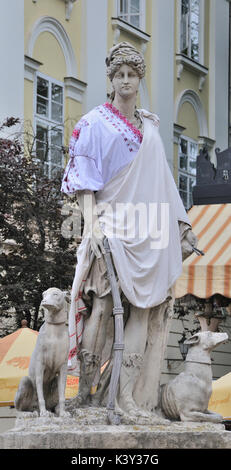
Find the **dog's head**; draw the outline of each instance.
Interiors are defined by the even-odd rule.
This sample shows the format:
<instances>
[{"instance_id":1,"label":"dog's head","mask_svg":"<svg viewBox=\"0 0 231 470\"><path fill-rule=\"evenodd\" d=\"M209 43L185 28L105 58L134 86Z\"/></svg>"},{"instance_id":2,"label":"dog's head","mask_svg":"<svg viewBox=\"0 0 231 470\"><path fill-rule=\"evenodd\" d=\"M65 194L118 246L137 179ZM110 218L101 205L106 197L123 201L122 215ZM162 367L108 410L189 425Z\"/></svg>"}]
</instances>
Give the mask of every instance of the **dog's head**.
<instances>
[{"instance_id":1,"label":"dog's head","mask_svg":"<svg viewBox=\"0 0 231 470\"><path fill-rule=\"evenodd\" d=\"M41 306L54 313L59 311L66 307L66 302L68 302L68 293L65 291L60 290L59 288L53 287L52 287L43 292L43 298L41 304Z\"/></svg>"},{"instance_id":2,"label":"dog's head","mask_svg":"<svg viewBox=\"0 0 231 470\"><path fill-rule=\"evenodd\" d=\"M228 338L228 334L224 332L223 332L202 331L195 334L190 338L185 341L184 343L189 345L190 346L199 345L200 343L201 348L205 350L211 351L217 346L222 343L227 342Z\"/></svg>"}]
</instances>

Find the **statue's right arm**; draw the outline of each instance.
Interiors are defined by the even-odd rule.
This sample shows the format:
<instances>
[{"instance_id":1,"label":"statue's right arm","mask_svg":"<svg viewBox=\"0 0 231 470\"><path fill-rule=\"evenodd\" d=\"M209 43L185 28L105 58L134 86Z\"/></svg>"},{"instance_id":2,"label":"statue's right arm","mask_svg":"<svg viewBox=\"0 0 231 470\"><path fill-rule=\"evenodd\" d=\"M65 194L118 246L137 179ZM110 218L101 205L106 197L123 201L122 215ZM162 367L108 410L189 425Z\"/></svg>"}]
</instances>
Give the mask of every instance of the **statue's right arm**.
<instances>
[{"instance_id":1,"label":"statue's right arm","mask_svg":"<svg viewBox=\"0 0 231 470\"><path fill-rule=\"evenodd\" d=\"M105 251L103 244L104 235L100 227L99 221L97 213L97 207L94 192L89 190L81 190L76 193L77 197L77 201L83 216L85 228L86 232L89 233L90 238L91 248L97 258L100 258Z\"/></svg>"}]
</instances>

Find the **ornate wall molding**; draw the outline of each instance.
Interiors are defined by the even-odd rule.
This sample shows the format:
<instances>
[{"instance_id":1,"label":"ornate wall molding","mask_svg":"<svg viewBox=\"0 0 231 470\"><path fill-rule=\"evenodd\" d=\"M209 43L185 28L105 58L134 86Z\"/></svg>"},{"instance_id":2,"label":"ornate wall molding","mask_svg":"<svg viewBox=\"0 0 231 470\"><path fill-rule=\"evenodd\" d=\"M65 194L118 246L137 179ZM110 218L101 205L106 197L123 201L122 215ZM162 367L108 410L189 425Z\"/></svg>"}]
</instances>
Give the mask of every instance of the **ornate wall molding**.
<instances>
[{"instance_id":1,"label":"ornate wall molding","mask_svg":"<svg viewBox=\"0 0 231 470\"><path fill-rule=\"evenodd\" d=\"M176 101L175 110L175 118L174 120L176 124L178 122L178 118L179 112L182 106L185 102L189 102L191 104L195 111L197 116L200 133L201 136L208 137L208 128L206 116L203 106L199 96L198 95L194 90L188 89L182 92L178 97Z\"/></svg>"},{"instance_id":2,"label":"ornate wall molding","mask_svg":"<svg viewBox=\"0 0 231 470\"><path fill-rule=\"evenodd\" d=\"M186 128L178 124L174 123L174 130L173 128L174 136L174 143L178 145L180 140L180 138Z\"/></svg>"},{"instance_id":3,"label":"ornate wall molding","mask_svg":"<svg viewBox=\"0 0 231 470\"><path fill-rule=\"evenodd\" d=\"M73 6L76 1L77 0L63 0L65 3L65 12L66 20L68 21L70 20L73 7ZM33 3L37 3L37 0L32 0Z\"/></svg>"},{"instance_id":4,"label":"ornate wall molding","mask_svg":"<svg viewBox=\"0 0 231 470\"><path fill-rule=\"evenodd\" d=\"M86 83L78 79L71 77L64 77L64 81L65 87L66 97L70 98L78 102L82 103L83 101L84 95L87 85Z\"/></svg>"},{"instance_id":5,"label":"ornate wall molding","mask_svg":"<svg viewBox=\"0 0 231 470\"><path fill-rule=\"evenodd\" d=\"M133 36L137 39L141 40L142 42L147 43L151 39L150 35L129 24L122 20L123 19L112 17L114 18L111 18L112 27L114 31L114 43L118 43L120 36L120 32L123 31L127 32Z\"/></svg>"},{"instance_id":6,"label":"ornate wall molding","mask_svg":"<svg viewBox=\"0 0 231 470\"><path fill-rule=\"evenodd\" d=\"M176 54L177 75L177 79L180 80L183 69L188 70L198 76L198 87L200 91L202 91L205 80L208 73L208 68L207 68L187 57L182 54Z\"/></svg>"},{"instance_id":7,"label":"ornate wall molding","mask_svg":"<svg viewBox=\"0 0 231 470\"><path fill-rule=\"evenodd\" d=\"M36 41L39 35L44 32L48 32L52 34L57 40L60 45L64 55L66 63L66 75L72 77L77 78L77 65L75 56L73 48L70 40L65 30L59 21L52 17L45 16L40 18L35 22L29 38L26 55L32 58L33 56L33 52Z\"/></svg>"},{"instance_id":8,"label":"ornate wall molding","mask_svg":"<svg viewBox=\"0 0 231 470\"><path fill-rule=\"evenodd\" d=\"M32 81L34 81L34 77L35 73L39 70L39 68L42 64L42 63L26 55L24 57L24 76L27 80Z\"/></svg>"},{"instance_id":9,"label":"ornate wall molding","mask_svg":"<svg viewBox=\"0 0 231 470\"><path fill-rule=\"evenodd\" d=\"M74 3L77 1L75 0L64 0L65 2L65 8L66 20L69 21L71 16L72 11Z\"/></svg>"}]
</instances>

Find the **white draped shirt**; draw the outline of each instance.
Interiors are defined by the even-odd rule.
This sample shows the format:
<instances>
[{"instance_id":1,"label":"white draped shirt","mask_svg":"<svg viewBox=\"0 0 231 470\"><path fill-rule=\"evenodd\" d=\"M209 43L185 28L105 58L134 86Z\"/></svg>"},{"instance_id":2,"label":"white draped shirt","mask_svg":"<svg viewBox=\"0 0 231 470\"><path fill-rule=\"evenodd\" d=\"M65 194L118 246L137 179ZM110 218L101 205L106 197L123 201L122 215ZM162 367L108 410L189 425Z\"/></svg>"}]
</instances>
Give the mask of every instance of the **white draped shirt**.
<instances>
[{"instance_id":1,"label":"white draped shirt","mask_svg":"<svg viewBox=\"0 0 231 470\"><path fill-rule=\"evenodd\" d=\"M132 161L139 149L143 137L140 131L134 126L111 104L106 103L98 106L82 117L75 127L72 136L70 140L69 151L70 158L65 170L61 190L67 194L73 194L78 190L82 190L86 189L96 191L103 189L104 185L109 181L121 170ZM157 125L159 121L157 115L152 115Z\"/></svg>"}]
</instances>

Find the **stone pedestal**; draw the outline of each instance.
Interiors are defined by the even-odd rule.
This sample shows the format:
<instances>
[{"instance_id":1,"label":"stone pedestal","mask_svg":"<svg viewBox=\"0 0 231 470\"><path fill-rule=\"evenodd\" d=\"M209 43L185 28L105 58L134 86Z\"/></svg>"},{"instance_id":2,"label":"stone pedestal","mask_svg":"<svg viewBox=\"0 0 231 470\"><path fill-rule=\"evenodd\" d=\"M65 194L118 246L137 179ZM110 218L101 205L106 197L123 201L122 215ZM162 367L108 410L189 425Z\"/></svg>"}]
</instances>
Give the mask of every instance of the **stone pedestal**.
<instances>
[{"instance_id":1,"label":"stone pedestal","mask_svg":"<svg viewBox=\"0 0 231 470\"><path fill-rule=\"evenodd\" d=\"M170 422L166 424L122 424L118 426L107 425L107 414L105 409L91 408L89 409L77 409L75 417L61 418L53 416L42 418L38 418L24 414L16 419L15 427L10 431L0 434L0 449L231 449L231 432L226 430L223 424Z\"/></svg>"}]
</instances>

